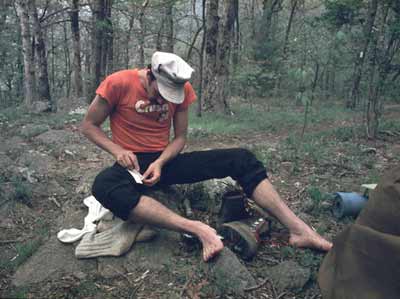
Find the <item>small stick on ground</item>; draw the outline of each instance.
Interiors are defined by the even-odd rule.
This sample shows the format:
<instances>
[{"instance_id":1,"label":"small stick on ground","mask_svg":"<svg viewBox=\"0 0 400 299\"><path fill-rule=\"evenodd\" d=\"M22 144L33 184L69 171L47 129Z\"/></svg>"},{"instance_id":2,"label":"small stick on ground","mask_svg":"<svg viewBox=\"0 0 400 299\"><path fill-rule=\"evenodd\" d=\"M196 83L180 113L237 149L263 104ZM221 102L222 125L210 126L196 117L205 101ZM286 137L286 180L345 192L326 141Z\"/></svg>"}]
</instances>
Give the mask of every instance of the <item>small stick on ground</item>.
<instances>
[{"instance_id":1,"label":"small stick on ground","mask_svg":"<svg viewBox=\"0 0 400 299\"><path fill-rule=\"evenodd\" d=\"M266 284L269 280L269 278L265 279L259 284L251 287L249 287L244 289L244 291L252 291L257 289L261 287Z\"/></svg>"},{"instance_id":2,"label":"small stick on ground","mask_svg":"<svg viewBox=\"0 0 400 299\"><path fill-rule=\"evenodd\" d=\"M277 299L278 299L276 290L274 285L270 279L269 282L271 286L273 293L274 298Z\"/></svg>"},{"instance_id":3,"label":"small stick on ground","mask_svg":"<svg viewBox=\"0 0 400 299\"><path fill-rule=\"evenodd\" d=\"M180 296L179 297L183 298L183 296L188 287L190 282L192 281L194 274L194 272L187 280L184 285L180 293Z\"/></svg>"},{"instance_id":4,"label":"small stick on ground","mask_svg":"<svg viewBox=\"0 0 400 299\"><path fill-rule=\"evenodd\" d=\"M110 265L107 265L108 267L117 273L122 276L127 280L130 285L134 285L135 283L124 273L123 273L114 267Z\"/></svg>"},{"instance_id":5,"label":"small stick on ground","mask_svg":"<svg viewBox=\"0 0 400 299\"><path fill-rule=\"evenodd\" d=\"M14 240L0 240L0 245L4 245L12 243L16 243L23 242L23 240L16 239Z\"/></svg>"},{"instance_id":6,"label":"small stick on ground","mask_svg":"<svg viewBox=\"0 0 400 299\"><path fill-rule=\"evenodd\" d=\"M57 199L53 197L49 197L49 200L53 202L58 208L61 208L61 204L56 200Z\"/></svg>"},{"instance_id":7,"label":"small stick on ground","mask_svg":"<svg viewBox=\"0 0 400 299\"><path fill-rule=\"evenodd\" d=\"M281 293L277 298L276 296L276 299L280 299L281 298L285 295L286 295L286 292Z\"/></svg>"}]
</instances>

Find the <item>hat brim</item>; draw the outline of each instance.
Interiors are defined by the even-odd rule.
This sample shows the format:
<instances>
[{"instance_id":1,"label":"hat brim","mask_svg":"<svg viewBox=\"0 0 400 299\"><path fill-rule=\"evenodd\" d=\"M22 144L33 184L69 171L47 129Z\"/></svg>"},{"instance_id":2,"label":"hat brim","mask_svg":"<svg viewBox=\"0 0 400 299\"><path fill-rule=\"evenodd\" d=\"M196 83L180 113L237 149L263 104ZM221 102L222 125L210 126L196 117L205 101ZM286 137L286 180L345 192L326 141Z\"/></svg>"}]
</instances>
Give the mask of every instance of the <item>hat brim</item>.
<instances>
[{"instance_id":1,"label":"hat brim","mask_svg":"<svg viewBox=\"0 0 400 299\"><path fill-rule=\"evenodd\" d=\"M183 103L185 97L184 86L185 83L174 83L155 72L153 72L154 76L156 77L158 89L162 97L166 99L166 100L175 104L179 104Z\"/></svg>"}]
</instances>

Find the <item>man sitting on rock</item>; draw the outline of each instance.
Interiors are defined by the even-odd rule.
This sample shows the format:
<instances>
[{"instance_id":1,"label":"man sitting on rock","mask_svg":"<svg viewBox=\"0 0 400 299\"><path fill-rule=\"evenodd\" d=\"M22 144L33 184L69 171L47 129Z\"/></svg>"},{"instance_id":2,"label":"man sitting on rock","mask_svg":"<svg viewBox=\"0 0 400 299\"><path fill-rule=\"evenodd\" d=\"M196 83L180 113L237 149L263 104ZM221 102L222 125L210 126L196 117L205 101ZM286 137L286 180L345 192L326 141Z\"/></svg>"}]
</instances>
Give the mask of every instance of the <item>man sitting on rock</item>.
<instances>
[{"instance_id":1,"label":"man sitting on rock","mask_svg":"<svg viewBox=\"0 0 400 299\"><path fill-rule=\"evenodd\" d=\"M150 67L142 69L124 70L110 75L100 85L96 91L96 96L90 106L82 124L82 132L91 141L114 156L117 161L114 165L102 171L95 179L92 190L93 194L99 202L116 216L126 221L153 225L176 231L191 233L198 237L202 244L204 261L207 261L223 249L223 244L214 229L202 222L183 218L154 199L143 194L143 189L158 185L187 184L215 178L231 177L239 183L247 195L255 200L258 205L267 210L290 230L290 244L299 247L307 247L327 251L332 245L313 230L293 213L281 199L268 179L266 170L250 151L241 148L200 151L181 153L186 143L188 126L188 108L197 98L189 81L194 70L185 61L175 54L162 52L154 52ZM108 138L100 126L109 116L112 135L112 139ZM143 185L136 182L128 169L143 174ZM173 125L174 137L170 140L171 123Z\"/></svg>"}]
</instances>

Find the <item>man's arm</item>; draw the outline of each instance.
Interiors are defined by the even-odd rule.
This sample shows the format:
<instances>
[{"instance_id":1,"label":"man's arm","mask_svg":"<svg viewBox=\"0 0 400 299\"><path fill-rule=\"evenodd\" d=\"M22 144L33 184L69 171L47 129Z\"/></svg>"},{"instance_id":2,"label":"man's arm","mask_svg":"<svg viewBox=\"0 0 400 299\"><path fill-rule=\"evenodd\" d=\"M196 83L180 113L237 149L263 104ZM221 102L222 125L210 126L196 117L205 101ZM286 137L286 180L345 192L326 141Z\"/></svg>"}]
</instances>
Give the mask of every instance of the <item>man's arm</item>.
<instances>
[{"instance_id":1,"label":"man's arm","mask_svg":"<svg viewBox=\"0 0 400 299\"><path fill-rule=\"evenodd\" d=\"M82 123L81 128L82 133L91 141L101 148L112 154L120 165L127 168L134 169L140 171L136 156L130 151L124 149L120 146L111 141L109 138L101 128L102 124L110 114L112 109L106 100L97 95L96 96L89 107L86 115Z\"/></svg>"},{"instance_id":2,"label":"man's arm","mask_svg":"<svg viewBox=\"0 0 400 299\"><path fill-rule=\"evenodd\" d=\"M187 138L188 122L188 109L182 111L178 111L175 113L173 122L174 128L174 138L168 145L157 160L150 164L148 168L143 175L143 182L147 185L151 186L155 184L159 181L161 174L161 170L164 165L170 160L180 153L184 147L186 143Z\"/></svg>"}]
</instances>

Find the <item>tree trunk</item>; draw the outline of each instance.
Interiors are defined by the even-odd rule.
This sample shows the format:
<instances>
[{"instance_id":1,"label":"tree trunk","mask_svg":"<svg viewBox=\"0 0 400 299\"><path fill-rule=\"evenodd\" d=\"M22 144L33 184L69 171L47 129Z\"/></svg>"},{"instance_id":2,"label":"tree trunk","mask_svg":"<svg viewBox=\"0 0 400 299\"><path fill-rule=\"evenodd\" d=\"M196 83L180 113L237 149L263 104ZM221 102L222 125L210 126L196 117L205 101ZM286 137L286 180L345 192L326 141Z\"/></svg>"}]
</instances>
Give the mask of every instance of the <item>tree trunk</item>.
<instances>
[{"instance_id":1,"label":"tree trunk","mask_svg":"<svg viewBox=\"0 0 400 299\"><path fill-rule=\"evenodd\" d=\"M38 17L36 5L35 0L31 0L29 3L32 16L33 25L35 38L35 45L38 61L39 78L38 83L38 90L39 100L44 102L48 104L49 111L57 111L56 103L52 99L50 94L50 90L48 72L46 49L42 30L40 22Z\"/></svg>"},{"instance_id":2,"label":"tree trunk","mask_svg":"<svg viewBox=\"0 0 400 299\"><path fill-rule=\"evenodd\" d=\"M391 29L389 24L400 17L400 11L394 11L393 19L387 18L391 11L390 10L390 5L382 5L382 19L380 28L376 31L381 34L373 34L373 54L371 60L373 70L377 69L378 73L376 80L370 80L370 95L368 101L367 125L369 136L374 138L378 138L380 120L381 120L383 108L383 104L382 95L385 88L386 81L391 67L392 62L400 48L400 38L399 33Z\"/></svg>"},{"instance_id":3,"label":"tree trunk","mask_svg":"<svg viewBox=\"0 0 400 299\"><path fill-rule=\"evenodd\" d=\"M70 96L71 86L71 65L70 60L69 43L67 31L67 24L65 23L63 24L64 42L64 60L65 64L64 79L61 85L62 87L65 83L66 95L68 97Z\"/></svg>"},{"instance_id":4,"label":"tree trunk","mask_svg":"<svg viewBox=\"0 0 400 299\"><path fill-rule=\"evenodd\" d=\"M103 10L103 0L95 0L93 4L92 19L93 17L92 48L92 67L91 76L92 74L90 93L94 95L96 89L100 82L101 78L101 70L102 62L101 64L102 55L103 35L102 24L104 17L102 14Z\"/></svg>"},{"instance_id":5,"label":"tree trunk","mask_svg":"<svg viewBox=\"0 0 400 299\"><path fill-rule=\"evenodd\" d=\"M82 97L83 93L82 82L81 57L80 40L79 17L79 0L72 0L72 11L70 12L71 24L72 43L73 49L73 78L72 83L73 81L73 92L76 97Z\"/></svg>"},{"instance_id":6,"label":"tree trunk","mask_svg":"<svg viewBox=\"0 0 400 299\"><path fill-rule=\"evenodd\" d=\"M234 66L235 66L239 63L240 57L240 31L239 12L239 1L237 0L235 0L233 6L234 4L234 11L235 17L234 15L235 27L235 33L233 49L232 61Z\"/></svg>"},{"instance_id":7,"label":"tree trunk","mask_svg":"<svg viewBox=\"0 0 400 299\"><path fill-rule=\"evenodd\" d=\"M211 111L228 114L231 114L227 99L228 99L229 65L230 52L231 48L231 41L233 37L233 31L235 19L235 0L227 0L222 3L224 4L223 11L222 26L219 25L218 8L218 1L210 1L208 7L206 50L206 73L203 103L205 111Z\"/></svg>"},{"instance_id":8,"label":"tree trunk","mask_svg":"<svg viewBox=\"0 0 400 299\"><path fill-rule=\"evenodd\" d=\"M173 17L173 13L174 1L168 1L167 5L165 9L165 16L166 20L165 25L165 30L166 40L165 51L168 52L173 53L174 49L174 42Z\"/></svg>"},{"instance_id":9,"label":"tree trunk","mask_svg":"<svg viewBox=\"0 0 400 299\"><path fill-rule=\"evenodd\" d=\"M24 94L24 72L23 57L23 53L22 48L21 46L17 53L16 64L16 68L17 72L16 77L15 93L16 98L23 98ZM21 44L21 29L19 26L17 29L17 38L18 44Z\"/></svg>"},{"instance_id":10,"label":"tree trunk","mask_svg":"<svg viewBox=\"0 0 400 299\"><path fill-rule=\"evenodd\" d=\"M54 38L54 25L53 27L52 25L50 34L51 44L51 50L52 48L51 55L51 84L52 92L54 95L55 85L55 57L54 53L55 49Z\"/></svg>"},{"instance_id":11,"label":"tree trunk","mask_svg":"<svg viewBox=\"0 0 400 299\"><path fill-rule=\"evenodd\" d=\"M217 72L219 87L217 90L215 99L218 103L217 107L219 112L223 112L227 114L231 114L231 111L229 107L228 100L230 96L228 86L230 75L230 57L232 46L232 41L234 38L234 26L236 17L235 4L235 0L227 0L223 1L224 7L223 25L220 33L219 40L218 49Z\"/></svg>"},{"instance_id":12,"label":"tree trunk","mask_svg":"<svg viewBox=\"0 0 400 299\"><path fill-rule=\"evenodd\" d=\"M145 0L142 5L140 10L139 17L139 26L140 26L138 38L138 42L139 62L139 67L143 68L145 64L144 50L144 46L145 38L144 39L145 32L144 13L149 1Z\"/></svg>"},{"instance_id":13,"label":"tree trunk","mask_svg":"<svg viewBox=\"0 0 400 299\"><path fill-rule=\"evenodd\" d=\"M255 59L263 59L261 60L269 59L272 52L271 41L272 40L271 36L271 32L273 16L282 9L282 4L283 0L273 0L271 1L267 0L263 0L263 15L260 24L256 30L255 36L254 40L256 41L257 49ZM254 3L252 3L253 7L252 8L254 11Z\"/></svg>"},{"instance_id":14,"label":"tree trunk","mask_svg":"<svg viewBox=\"0 0 400 299\"><path fill-rule=\"evenodd\" d=\"M286 28L284 41L282 55L282 61L280 67L281 72L280 73L278 77L278 80L276 88L278 90L280 90L281 85L283 78L283 74L281 74L286 72L285 70L288 58L288 54L289 38L292 26L294 16L297 8L298 2L298 0L292 0L291 3L291 9L287 26Z\"/></svg>"},{"instance_id":15,"label":"tree trunk","mask_svg":"<svg viewBox=\"0 0 400 299\"><path fill-rule=\"evenodd\" d=\"M256 0L250 0L250 13L251 17L250 22L250 34L251 40L256 40L257 33L256 26L256 5Z\"/></svg>"},{"instance_id":16,"label":"tree trunk","mask_svg":"<svg viewBox=\"0 0 400 299\"><path fill-rule=\"evenodd\" d=\"M206 16L206 0L202 0L202 20L203 34L201 46L200 61L200 87L199 92L198 103L196 111L196 115L199 117L203 116L202 115L202 106L204 86L203 78L204 72L204 60L206 40L207 33Z\"/></svg>"},{"instance_id":17,"label":"tree trunk","mask_svg":"<svg viewBox=\"0 0 400 299\"><path fill-rule=\"evenodd\" d=\"M285 33L284 43L283 48L283 60L285 61L287 60L287 56L289 36L291 31L293 20L295 13L297 8L298 0L292 0L291 3L291 9L289 18Z\"/></svg>"},{"instance_id":18,"label":"tree trunk","mask_svg":"<svg viewBox=\"0 0 400 299\"><path fill-rule=\"evenodd\" d=\"M318 80L319 78L320 66L318 61L315 61L314 79L313 80L311 88L311 99L310 103L311 107L314 101L315 96L315 92L317 85Z\"/></svg>"},{"instance_id":19,"label":"tree trunk","mask_svg":"<svg viewBox=\"0 0 400 299\"><path fill-rule=\"evenodd\" d=\"M102 50L103 54L102 63L103 77L113 72L113 62L114 54L113 41L114 37L113 26L111 19L112 0L105 0L104 11L105 24L106 24L104 29L105 33L104 37Z\"/></svg>"},{"instance_id":20,"label":"tree trunk","mask_svg":"<svg viewBox=\"0 0 400 299\"><path fill-rule=\"evenodd\" d=\"M20 20L22 43L22 48L24 63L24 70L25 92L25 98L24 103L29 109L35 100L35 73L34 66L32 62L31 39L31 34L29 24L29 13L28 3L24 0L18 0L15 2L17 11Z\"/></svg>"},{"instance_id":21,"label":"tree trunk","mask_svg":"<svg viewBox=\"0 0 400 299\"><path fill-rule=\"evenodd\" d=\"M127 33L126 31L125 47L124 64L126 69L130 68L130 53L129 48L130 50L130 44L131 36L133 28L134 22L134 15L132 14L129 19L129 25Z\"/></svg>"},{"instance_id":22,"label":"tree trunk","mask_svg":"<svg viewBox=\"0 0 400 299\"><path fill-rule=\"evenodd\" d=\"M204 78L203 91L202 98L203 110L208 111L216 111L216 105L215 101L219 101L215 99L217 90L219 88L216 75L217 61L217 52L219 27L218 4L218 0L209 0L207 4L206 31L205 59L204 74Z\"/></svg>"},{"instance_id":23,"label":"tree trunk","mask_svg":"<svg viewBox=\"0 0 400 299\"><path fill-rule=\"evenodd\" d=\"M93 48L92 53L94 53L92 61L92 82L91 93L94 94L97 87L105 76L107 65L107 46L109 42L108 39L109 29L109 23L107 17L107 9L110 4L108 0L95 0L93 7L93 31L92 36L94 37L92 45Z\"/></svg>"},{"instance_id":24,"label":"tree trunk","mask_svg":"<svg viewBox=\"0 0 400 299\"><path fill-rule=\"evenodd\" d=\"M165 18L163 18L157 32L156 43L155 47L157 51L162 51L163 45L163 30L164 26Z\"/></svg>"},{"instance_id":25,"label":"tree trunk","mask_svg":"<svg viewBox=\"0 0 400 299\"><path fill-rule=\"evenodd\" d=\"M360 91L360 84L362 76L362 73L365 57L367 53L369 44L371 40L372 34L372 29L374 25L378 4L378 0L371 0L371 2L368 11L368 18L366 24L364 28L364 41L361 52L357 55L354 66L353 81L350 98L347 100L346 105L347 108L355 108L359 101Z\"/></svg>"}]
</instances>

